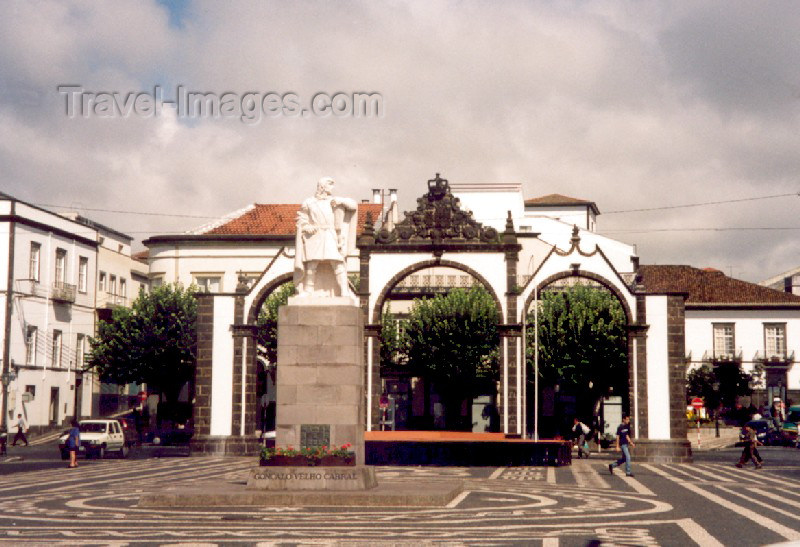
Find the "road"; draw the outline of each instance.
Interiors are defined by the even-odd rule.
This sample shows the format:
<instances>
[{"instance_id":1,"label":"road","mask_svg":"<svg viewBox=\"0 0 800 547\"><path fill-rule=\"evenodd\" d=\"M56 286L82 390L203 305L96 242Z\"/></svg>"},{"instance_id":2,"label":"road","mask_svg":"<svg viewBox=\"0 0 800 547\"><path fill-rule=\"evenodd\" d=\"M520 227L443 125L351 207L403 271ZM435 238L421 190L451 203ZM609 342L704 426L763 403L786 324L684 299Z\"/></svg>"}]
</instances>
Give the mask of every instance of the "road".
<instances>
[{"instance_id":1,"label":"road","mask_svg":"<svg viewBox=\"0 0 800 547\"><path fill-rule=\"evenodd\" d=\"M738 450L697 453L694 464L634 464L634 478L608 472L609 455L580 460L565 468L490 468L378 467L379 482L393 483L444 478L464 480L465 492L446 508L317 507L248 508L244 507L204 508L200 498L195 509L149 509L136 507L140 493L170 486L210 481L243 482L254 459L197 457L82 460L78 469L66 469L53 445L11 449L11 458L0 463L0 543L17 545L27 543L103 545L200 543L214 545L237 543L260 545L542 545L547 547L597 545L762 545L800 539L800 450L775 446L761 450L767 465L762 470L734 468Z\"/></svg>"}]
</instances>

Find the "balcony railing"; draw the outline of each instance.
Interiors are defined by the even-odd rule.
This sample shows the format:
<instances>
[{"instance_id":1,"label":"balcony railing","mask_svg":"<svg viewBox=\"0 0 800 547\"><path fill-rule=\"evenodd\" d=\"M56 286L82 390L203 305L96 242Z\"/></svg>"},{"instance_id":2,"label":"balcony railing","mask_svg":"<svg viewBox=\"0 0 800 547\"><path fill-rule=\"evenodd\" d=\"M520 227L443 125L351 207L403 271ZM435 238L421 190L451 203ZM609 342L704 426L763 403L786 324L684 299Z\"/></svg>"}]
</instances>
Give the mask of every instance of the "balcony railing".
<instances>
[{"instance_id":1,"label":"balcony railing","mask_svg":"<svg viewBox=\"0 0 800 547\"><path fill-rule=\"evenodd\" d=\"M76 293L76 286L62 282L55 282L53 285L50 296L52 300L57 301L71 303L75 303Z\"/></svg>"},{"instance_id":2,"label":"balcony railing","mask_svg":"<svg viewBox=\"0 0 800 547\"><path fill-rule=\"evenodd\" d=\"M122 296L108 294L98 302L98 307L112 308L118 306L127 306L127 298Z\"/></svg>"},{"instance_id":3,"label":"balcony railing","mask_svg":"<svg viewBox=\"0 0 800 547\"><path fill-rule=\"evenodd\" d=\"M702 360L704 362L720 364L718 363L738 362L742 362L742 351L731 353L715 352L712 350L706 350L703 355Z\"/></svg>"},{"instance_id":4,"label":"balcony railing","mask_svg":"<svg viewBox=\"0 0 800 547\"><path fill-rule=\"evenodd\" d=\"M778 366L783 365L793 364L795 355L794 350L789 354L775 354L769 355L764 351L758 350L753 358L753 362L760 362L767 366L774 364Z\"/></svg>"}]
</instances>

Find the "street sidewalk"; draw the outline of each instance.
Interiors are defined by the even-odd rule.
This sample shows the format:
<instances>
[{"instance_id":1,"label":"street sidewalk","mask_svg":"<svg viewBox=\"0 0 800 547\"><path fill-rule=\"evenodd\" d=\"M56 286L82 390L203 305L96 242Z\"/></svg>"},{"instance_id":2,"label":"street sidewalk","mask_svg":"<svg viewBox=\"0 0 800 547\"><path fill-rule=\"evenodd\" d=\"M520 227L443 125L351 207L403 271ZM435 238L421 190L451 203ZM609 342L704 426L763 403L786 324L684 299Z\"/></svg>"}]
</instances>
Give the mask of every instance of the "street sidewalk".
<instances>
[{"instance_id":1,"label":"street sidewalk","mask_svg":"<svg viewBox=\"0 0 800 547\"><path fill-rule=\"evenodd\" d=\"M733 427L723 426L719 428L720 437L716 437L716 432L715 428L702 427L698 430L697 428L689 428L687 435L687 440L689 440L693 451L703 451L718 450L734 446L739 439L740 427Z\"/></svg>"}]
</instances>

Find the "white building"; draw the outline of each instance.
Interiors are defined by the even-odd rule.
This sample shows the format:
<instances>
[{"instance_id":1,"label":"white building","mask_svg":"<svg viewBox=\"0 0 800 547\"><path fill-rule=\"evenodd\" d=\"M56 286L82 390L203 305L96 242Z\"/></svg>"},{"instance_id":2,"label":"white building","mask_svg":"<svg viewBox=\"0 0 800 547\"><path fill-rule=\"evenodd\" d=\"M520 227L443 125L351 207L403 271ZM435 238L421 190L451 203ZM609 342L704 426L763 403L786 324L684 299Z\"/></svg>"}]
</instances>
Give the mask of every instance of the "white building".
<instances>
[{"instance_id":1,"label":"white building","mask_svg":"<svg viewBox=\"0 0 800 547\"><path fill-rule=\"evenodd\" d=\"M731 278L714 269L702 269L678 265L642 265L640 269L646 289L687 293L685 307L686 354L690 369L706 364L714 366L733 362L749 373L761 367L761 388L766 390L755 397L755 405L771 402L775 395L787 402L800 403L800 367L796 366L795 360L800 354L800 296Z\"/></svg>"},{"instance_id":2,"label":"white building","mask_svg":"<svg viewBox=\"0 0 800 547\"><path fill-rule=\"evenodd\" d=\"M798 267L768 279L760 282L761 285L777 290L794 294L800 294L800 267Z\"/></svg>"},{"instance_id":3,"label":"white building","mask_svg":"<svg viewBox=\"0 0 800 547\"><path fill-rule=\"evenodd\" d=\"M22 413L31 427L43 427L62 424L74 416L90 416L98 412L99 383L95 375L82 371L90 339L95 333L97 310L112 304L124 304L130 287L132 271L136 269L140 285L145 266L139 261L135 267L130 255L130 237L76 215L59 215L0 193L2 244L0 248L0 274L2 278L2 329L0 333L3 367L7 384L3 394L2 406L8 423ZM102 270L116 276L116 286L98 286L98 275Z\"/></svg>"},{"instance_id":4,"label":"white building","mask_svg":"<svg viewBox=\"0 0 800 547\"><path fill-rule=\"evenodd\" d=\"M261 275L267 265L281 257L294 256L294 242L296 227L296 216L301 204L252 204L215 222L183 234L175 235L154 236L142 242L148 247L149 277L152 286L178 282L186 286L194 284L205 292L222 293L233 293L243 275L250 284ZM360 203L358 213L359 234L369 213L374 221L386 217L382 203ZM349 258L349 271L358 271L358 258L356 253Z\"/></svg>"}]
</instances>

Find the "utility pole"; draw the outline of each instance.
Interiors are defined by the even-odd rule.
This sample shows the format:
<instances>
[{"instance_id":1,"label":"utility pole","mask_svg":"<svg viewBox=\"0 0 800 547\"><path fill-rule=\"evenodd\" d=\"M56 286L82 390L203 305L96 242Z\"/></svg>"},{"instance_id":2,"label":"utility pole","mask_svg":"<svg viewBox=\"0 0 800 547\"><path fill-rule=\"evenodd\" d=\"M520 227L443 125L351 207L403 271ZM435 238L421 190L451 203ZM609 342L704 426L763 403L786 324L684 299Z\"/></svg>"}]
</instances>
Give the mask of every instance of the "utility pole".
<instances>
[{"instance_id":1,"label":"utility pole","mask_svg":"<svg viewBox=\"0 0 800 547\"><path fill-rule=\"evenodd\" d=\"M2 379L2 404L0 422L0 431L8 431L8 425L7 421L8 413L8 386L10 382L10 351L11 317L13 310L13 292L14 270L15 240L15 218L16 202L11 200L10 207L8 261L7 286L6 291L5 309L4 336L2 352L2 372L0 376Z\"/></svg>"}]
</instances>

